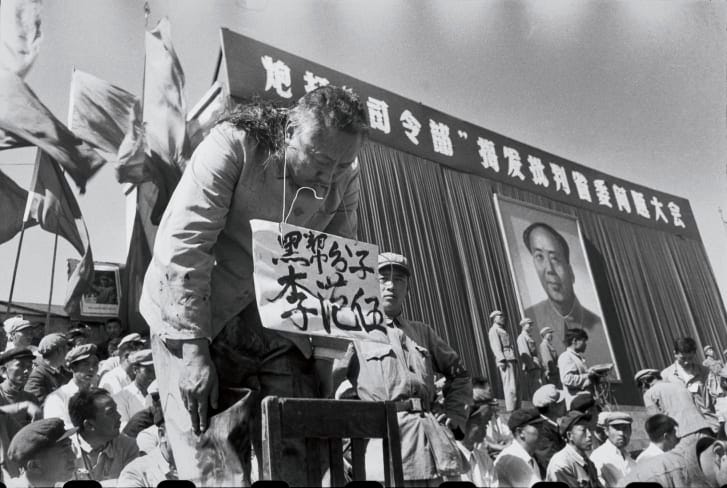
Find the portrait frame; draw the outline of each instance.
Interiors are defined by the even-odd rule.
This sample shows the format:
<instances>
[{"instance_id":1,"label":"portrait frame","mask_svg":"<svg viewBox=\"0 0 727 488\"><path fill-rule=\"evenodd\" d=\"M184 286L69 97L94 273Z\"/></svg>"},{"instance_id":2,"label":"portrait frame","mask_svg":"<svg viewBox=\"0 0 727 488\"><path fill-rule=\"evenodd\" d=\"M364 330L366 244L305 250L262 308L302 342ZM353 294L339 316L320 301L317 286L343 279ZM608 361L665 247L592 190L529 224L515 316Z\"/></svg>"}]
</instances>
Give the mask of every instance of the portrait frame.
<instances>
[{"instance_id":1,"label":"portrait frame","mask_svg":"<svg viewBox=\"0 0 727 488\"><path fill-rule=\"evenodd\" d=\"M589 334L588 346L584 354L588 366L610 363L614 366L606 380L618 383L622 381L608 325L605 318L588 257L580 221L575 215L561 212L535 204L495 194L494 201L498 222L521 317L527 317L534 320L537 330L532 336L539 344L541 340L539 330L546 326L552 327L555 333L553 343L558 353L562 353L565 348L560 339L566 328L565 320L552 302L543 278L536 268L533 257L525 244L524 232L531 224L544 223L554 229L567 244L569 251L568 265L571 271L570 289L574 299L570 312L564 317L575 317L583 322L582 328Z\"/></svg>"},{"instance_id":2,"label":"portrait frame","mask_svg":"<svg viewBox=\"0 0 727 488\"><path fill-rule=\"evenodd\" d=\"M121 297L122 292L120 274L120 265L116 263L94 262L94 276L92 284L92 290L82 295L80 304L81 316L90 317L99 317L110 318L119 316ZM108 285L102 287L102 281Z\"/></svg>"}]
</instances>

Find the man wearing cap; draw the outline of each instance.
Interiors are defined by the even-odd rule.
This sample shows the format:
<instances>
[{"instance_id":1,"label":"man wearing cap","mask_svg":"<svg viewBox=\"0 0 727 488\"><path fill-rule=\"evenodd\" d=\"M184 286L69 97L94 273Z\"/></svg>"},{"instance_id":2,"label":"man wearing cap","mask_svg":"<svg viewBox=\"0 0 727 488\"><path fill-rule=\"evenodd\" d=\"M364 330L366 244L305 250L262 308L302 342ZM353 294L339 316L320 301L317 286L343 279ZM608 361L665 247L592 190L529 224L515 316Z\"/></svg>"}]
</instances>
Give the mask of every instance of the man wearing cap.
<instances>
[{"instance_id":1,"label":"man wearing cap","mask_svg":"<svg viewBox=\"0 0 727 488\"><path fill-rule=\"evenodd\" d=\"M517 345L520 365L522 393L521 396L524 399L530 399L534 393L541 385L541 374L542 370L540 360L538 356L536 343L532 336L533 321L529 318L525 318L520 321L521 332L517 339Z\"/></svg>"},{"instance_id":2,"label":"man wearing cap","mask_svg":"<svg viewBox=\"0 0 727 488\"><path fill-rule=\"evenodd\" d=\"M25 386L25 391L34 395L37 400L38 404L42 406L47 395L59 388L70 380L72 375L64 366L65 361L65 357L68 351L68 342L64 334L58 333L54 333L46 335L42 338L38 346L38 352L41 356L36 358L34 367L30 374L27 382Z\"/></svg>"},{"instance_id":3,"label":"man wearing cap","mask_svg":"<svg viewBox=\"0 0 727 488\"><path fill-rule=\"evenodd\" d=\"M558 358L558 354L553 342L554 333L552 327L545 327L540 331L541 341L538 348L543 374L543 382L552 384L559 388L561 387L560 378L557 364Z\"/></svg>"},{"instance_id":4,"label":"man wearing cap","mask_svg":"<svg viewBox=\"0 0 727 488\"><path fill-rule=\"evenodd\" d=\"M4 329L8 339L5 351L15 348L30 348L33 352L37 348L31 344L34 337L34 330L39 326L32 323L21 315L17 315L4 321Z\"/></svg>"},{"instance_id":5,"label":"man wearing cap","mask_svg":"<svg viewBox=\"0 0 727 488\"><path fill-rule=\"evenodd\" d=\"M399 412L399 422L404 479L409 483L436 484L444 477L460 475L464 467L461 454L455 442L455 437L463 438L467 419L465 407L472 401L472 385L470 376L456 352L429 325L405 318L401 312L409 290L411 273L407 258L396 253L382 253L379 257L378 269L383 311L387 325L385 333L389 343L358 340L352 341L344 357L334 363L335 375L348 379L357 398L368 401L396 401ZM434 373L439 373L447 378L444 388L444 413L436 418L430 410L436 394ZM381 465L380 458L370 447L367 451L367 474Z\"/></svg>"},{"instance_id":6,"label":"man wearing cap","mask_svg":"<svg viewBox=\"0 0 727 488\"><path fill-rule=\"evenodd\" d=\"M132 365L129 358L132 353L143 348L145 343L142 337L137 333L132 333L124 337L119 344L119 365L107 373L102 376L99 382L99 387L105 389L112 395L116 394L131 383L133 378L132 376L133 372Z\"/></svg>"},{"instance_id":7,"label":"man wearing cap","mask_svg":"<svg viewBox=\"0 0 727 488\"><path fill-rule=\"evenodd\" d=\"M644 428L650 440L649 446L640 453L636 459L636 463L639 464L646 460L663 454L671 450L678 444L679 440L677 432L678 423L672 418L663 414L657 414L649 417L645 422Z\"/></svg>"},{"instance_id":8,"label":"man wearing cap","mask_svg":"<svg viewBox=\"0 0 727 488\"><path fill-rule=\"evenodd\" d=\"M68 404L71 397L79 391L87 390L94 386L97 379L98 359L96 352L96 346L92 344L85 344L72 348L66 355L66 364L73 374L71 380L47 396L43 408L43 418L61 418L68 429L73 427L68 410Z\"/></svg>"},{"instance_id":9,"label":"man wearing cap","mask_svg":"<svg viewBox=\"0 0 727 488\"><path fill-rule=\"evenodd\" d=\"M508 412L514 410L519 407L519 403L517 391L517 362L514 344L508 332L505 327L505 315L500 310L494 310L489 317L492 324L488 334L490 348L496 360L502 381L505 403L505 407Z\"/></svg>"},{"instance_id":10,"label":"man wearing cap","mask_svg":"<svg viewBox=\"0 0 727 488\"><path fill-rule=\"evenodd\" d=\"M587 454L591 447L591 433L588 427L590 420L589 415L576 411L570 411L559 422L559 429L562 435L566 440L566 447L554 454L547 468L546 481L563 482L568 487L591 488L604 488L599 480L597 468L589 458Z\"/></svg>"},{"instance_id":11,"label":"man wearing cap","mask_svg":"<svg viewBox=\"0 0 727 488\"><path fill-rule=\"evenodd\" d=\"M514 436L514 441L499 454L494 462L496 475L500 486L507 487L529 487L538 482L543 481L539 466L533 456L536 448L538 437L538 426L542 421L540 414L536 409L521 409L513 412L508 419L508 425Z\"/></svg>"},{"instance_id":12,"label":"man wearing cap","mask_svg":"<svg viewBox=\"0 0 727 488\"><path fill-rule=\"evenodd\" d=\"M702 364L708 371L706 386L708 394L712 397L713 406L717 399L725 394L720 381L720 372L724 366L723 362L716 358L714 348L710 345L703 347L705 358Z\"/></svg>"},{"instance_id":13,"label":"man wearing cap","mask_svg":"<svg viewBox=\"0 0 727 488\"><path fill-rule=\"evenodd\" d=\"M538 425L539 429L539 434L534 456L542 472L546 472L548 464L553 455L560 450L565 447L565 442L559 433L557 421L566 414L565 405L562 393L552 384L546 384L539 388L533 396L532 401L533 405L538 411L543 421Z\"/></svg>"},{"instance_id":14,"label":"man wearing cap","mask_svg":"<svg viewBox=\"0 0 727 488\"><path fill-rule=\"evenodd\" d=\"M627 448L631 438L632 430L632 416L622 412L608 412L603 423L607 437L606 441L592 452L590 456L591 461L596 465L601 483L607 488L623 486L622 479L633 470L636 465Z\"/></svg>"},{"instance_id":15,"label":"man wearing cap","mask_svg":"<svg viewBox=\"0 0 727 488\"><path fill-rule=\"evenodd\" d=\"M20 467L21 477L5 481L7 488L20 487L48 487L74 479L75 465L75 456L71 447L70 437L76 429L66 430L63 421L57 418L49 418L36 421L20 429L10 443L7 455L9 460Z\"/></svg>"},{"instance_id":16,"label":"man wearing cap","mask_svg":"<svg viewBox=\"0 0 727 488\"><path fill-rule=\"evenodd\" d=\"M134 379L132 383L123 388L119 393L112 395L117 405L118 410L121 416L122 429L133 415L144 408L151 406L151 399L148 394L147 390L150 385L155 379L155 372L151 349L144 349L136 351L129 356L129 361L132 366Z\"/></svg>"}]
</instances>

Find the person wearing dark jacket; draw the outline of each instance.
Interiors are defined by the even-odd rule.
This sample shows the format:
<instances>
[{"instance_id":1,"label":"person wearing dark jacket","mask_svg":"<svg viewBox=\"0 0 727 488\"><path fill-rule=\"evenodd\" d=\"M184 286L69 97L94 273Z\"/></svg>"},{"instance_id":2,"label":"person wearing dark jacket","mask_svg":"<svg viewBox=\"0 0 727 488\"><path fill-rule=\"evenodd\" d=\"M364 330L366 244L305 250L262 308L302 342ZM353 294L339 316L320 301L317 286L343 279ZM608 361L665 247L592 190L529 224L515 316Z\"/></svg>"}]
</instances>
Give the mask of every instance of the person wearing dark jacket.
<instances>
[{"instance_id":1,"label":"person wearing dark jacket","mask_svg":"<svg viewBox=\"0 0 727 488\"><path fill-rule=\"evenodd\" d=\"M565 415L565 406L564 399L560 391L552 384L546 384L539 388L534 394L532 400L534 408L537 408L543 421L538 425L539 433L538 439L535 450L534 457L544 476L546 472L548 464L553 455L565 447L565 440L561 437L557 421L561 417Z\"/></svg>"},{"instance_id":2,"label":"person wearing dark jacket","mask_svg":"<svg viewBox=\"0 0 727 488\"><path fill-rule=\"evenodd\" d=\"M29 376L26 384L24 390L37 398L38 405L42 406L47 395L51 393L66 383L71 379L72 375L64 366L65 356L68 351L68 341L64 334L57 333L53 333L45 336L40 342L38 347L38 351L41 356L35 360L34 367Z\"/></svg>"}]
</instances>

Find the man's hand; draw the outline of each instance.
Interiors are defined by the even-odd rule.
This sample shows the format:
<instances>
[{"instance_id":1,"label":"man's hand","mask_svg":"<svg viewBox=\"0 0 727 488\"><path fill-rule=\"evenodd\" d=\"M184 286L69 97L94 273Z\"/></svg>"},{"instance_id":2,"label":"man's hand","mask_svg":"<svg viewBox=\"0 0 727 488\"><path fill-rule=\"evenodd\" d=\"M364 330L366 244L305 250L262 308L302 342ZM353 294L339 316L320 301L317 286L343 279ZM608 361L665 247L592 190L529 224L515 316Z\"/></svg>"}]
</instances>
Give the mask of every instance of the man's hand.
<instances>
[{"instance_id":1,"label":"man's hand","mask_svg":"<svg viewBox=\"0 0 727 488\"><path fill-rule=\"evenodd\" d=\"M42 419L43 415L42 409L34 403L29 401L25 401L24 404L27 415L34 421Z\"/></svg>"},{"instance_id":2,"label":"man's hand","mask_svg":"<svg viewBox=\"0 0 727 488\"><path fill-rule=\"evenodd\" d=\"M507 362L503 361L499 363L499 369L503 372L505 372L507 368Z\"/></svg>"},{"instance_id":3,"label":"man's hand","mask_svg":"<svg viewBox=\"0 0 727 488\"><path fill-rule=\"evenodd\" d=\"M196 340L185 341L182 346L183 368L179 386L183 402L190 415L193 429L196 434L205 431L209 425L208 418L209 407L217 409L218 395L218 377L213 363L210 356L208 343L206 339L194 339Z\"/></svg>"}]
</instances>

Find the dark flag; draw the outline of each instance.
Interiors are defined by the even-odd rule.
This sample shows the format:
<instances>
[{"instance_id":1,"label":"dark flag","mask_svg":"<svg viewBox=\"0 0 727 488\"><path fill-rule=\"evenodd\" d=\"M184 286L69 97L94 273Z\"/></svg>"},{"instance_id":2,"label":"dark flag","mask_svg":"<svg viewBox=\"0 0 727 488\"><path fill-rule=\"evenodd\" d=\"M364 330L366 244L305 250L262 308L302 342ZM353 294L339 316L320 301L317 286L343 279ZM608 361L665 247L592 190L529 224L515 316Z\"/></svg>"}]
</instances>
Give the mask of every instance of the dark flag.
<instances>
[{"instance_id":1,"label":"dark flag","mask_svg":"<svg viewBox=\"0 0 727 488\"><path fill-rule=\"evenodd\" d=\"M0 244L8 241L21 231L24 216L24 212L28 198L28 192L15 183L12 179L0 171L0 210ZM30 225L26 223L26 228Z\"/></svg>"}]
</instances>

